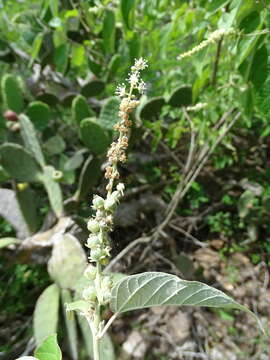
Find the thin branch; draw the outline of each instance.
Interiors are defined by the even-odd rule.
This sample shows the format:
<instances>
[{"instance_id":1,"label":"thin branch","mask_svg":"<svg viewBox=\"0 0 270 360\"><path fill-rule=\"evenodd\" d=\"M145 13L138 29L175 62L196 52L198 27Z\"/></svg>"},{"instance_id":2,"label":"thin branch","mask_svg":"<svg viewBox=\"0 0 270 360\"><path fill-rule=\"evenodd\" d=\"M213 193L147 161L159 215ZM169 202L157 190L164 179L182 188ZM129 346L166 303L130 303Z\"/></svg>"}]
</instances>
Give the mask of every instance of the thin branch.
<instances>
[{"instance_id":1,"label":"thin branch","mask_svg":"<svg viewBox=\"0 0 270 360\"><path fill-rule=\"evenodd\" d=\"M211 79L212 86L214 86L216 85L217 75L218 68L220 57L222 45L223 37L221 37L217 44L217 48L216 53L214 65L212 75L212 81Z\"/></svg>"}]
</instances>

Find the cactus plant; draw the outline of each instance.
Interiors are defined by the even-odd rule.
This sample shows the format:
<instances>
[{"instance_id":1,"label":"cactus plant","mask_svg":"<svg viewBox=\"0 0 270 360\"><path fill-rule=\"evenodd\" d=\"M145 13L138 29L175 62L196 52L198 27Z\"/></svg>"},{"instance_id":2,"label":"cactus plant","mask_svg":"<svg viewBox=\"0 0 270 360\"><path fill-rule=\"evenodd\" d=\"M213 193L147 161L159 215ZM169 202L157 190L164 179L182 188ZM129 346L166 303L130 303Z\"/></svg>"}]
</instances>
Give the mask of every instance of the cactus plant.
<instances>
[{"instance_id":1,"label":"cactus plant","mask_svg":"<svg viewBox=\"0 0 270 360\"><path fill-rule=\"evenodd\" d=\"M1 163L4 169L14 178L19 181L24 182L39 181L41 174L41 170L37 162L33 156L26 150L20 145L11 143L7 143L0 146Z\"/></svg>"},{"instance_id":2,"label":"cactus plant","mask_svg":"<svg viewBox=\"0 0 270 360\"><path fill-rule=\"evenodd\" d=\"M107 135L100 125L97 122L94 118L87 118L83 120L82 120L80 124L80 135L83 142L92 152L92 153L96 155L100 155L104 153L106 150L109 144L109 140Z\"/></svg>"},{"instance_id":3,"label":"cactus plant","mask_svg":"<svg viewBox=\"0 0 270 360\"><path fill-rule=\"evenodd\" d=\"M76 123L78 126L83 119L84 119L95 115L93 111L90 108L84 96L80 95L78 95L73 99L72 104L72 116L75 124Z\"/></svg>"},{"instance_id":4,"label":"cactus plant","mask_svg":"<svg viewBox=\"0 0 270 360\"><path fill-rule=\"evenodd\" d=\"M99 119L99 123L103 128L108 130L112 130L114 126L119 120L118 111L119 113L119 106L120 102L118 98L114 97L110 97L106 102L102 108Z\"/></svg>"},{"instance_id":5,"label":"cactus plant","mask_svg":"<svg viewBox=\"0 0 270 360\"><path fill-rule=\"evenodd\" d=\"M45 92L41 94L39 94L36 98L36 100L39 101L43 102L51 106L54 106L58 104L59 102L59 100L57 96L50 92Z\"/></svg>"},{"instance_id":6,"label":"cactus plant","mask_svg":"<svg viewBox=\"0 0 270 360\"><path fill-rule=\"evenodd\" d=\"M168 100L169 105L170 105L173 107L177 107L188 106L192 104L192 90L191 86L185 85L187 86L181 86L177 88L177 89L173 91Z\"/></svg>"},{"instance_id":7,"label":"cactus plant","mask_svg":"<svg viewBox=\"0 0 270 360\"><path fill-rule=\"evenodd\" d=\"M26 111L26 114L30 119L34 125L36 129L40 130L40 131L44 130L47 126L50 118L51 113L48 105L40 101L34 101L29 104Z\"/></svg>"},{"instance_id":8,"label":"cactus plant","mask_svg":"<svg viewBox=\"0 0 270 360\"><path fill-rule=\"evenodd\" d=\"M1 84L2 94L6 108L15 111L16 113L20 113L23 110L24 104L21 87L16 77L12 75L8 74L7 74L3 76Z\"/></svg>"},{"instance_id":9,"label":"cactus plant","mask_svg":"<svg viewBox=\"0 0 270 360\"><path fill-rule=\"evenodd\" d=\"M144 103L142 105L139 109L139 117L142 119L148 120L155 119L160 115L161 109L164 105L165 104L165 100L164 98L160 96L161 97L156 97L152 98Z\"/></svg>"},{"instance_id":10,"label":"cactus plant","mask_svg":"<svg viewBox=\"0 0 270 360\"><path fill-rule=\"evenodd\" d=\"M46 166L43 168L43 172L39 179L43 182L43 183L46 189L49 199L51 206L57 217L61 216L63 212L63 204L61 188L60 187L56 180L54 180L53 176L55 172L55 169L51 166Z\"/></svg>"},{"instance_id":11,"label":"cactus plant","mask_svg":"<svg viewBox=\"0 0 270 360\"><path fill-rule=\"evenodd\" d=\"M16 195L17 199L21 212L29 230L31 233L35 233L38 229L39 225L39 222L37 212L36 199L35 194L28 184L23 183L25 184L18 184L16 190Z\"/></svg>"},{"instance_id":12,"label":"cactus plant","mask_svg":"<svg viewBox=\"0 0 270 360\"><path fill-rule=\"evenodd\" d=\"M22 114L19 116L21 128L21 132L26 149L34 156L36 160L41 166L45 166L45 160L38 140L35 129L32 123L26 115Z\"/></svg>"},{"instance_id":13,"label":"cactus plant","mask_svg":"<svg viewBox=\"0 0 270 360\"><path fill-rule=\"evenodd\" d=\"M81 94L86 97L91 97L99 95L104 90L105 86L103 81L99 80L92 80L83 86L81 90Z\"/></svg>"}]
</instances>

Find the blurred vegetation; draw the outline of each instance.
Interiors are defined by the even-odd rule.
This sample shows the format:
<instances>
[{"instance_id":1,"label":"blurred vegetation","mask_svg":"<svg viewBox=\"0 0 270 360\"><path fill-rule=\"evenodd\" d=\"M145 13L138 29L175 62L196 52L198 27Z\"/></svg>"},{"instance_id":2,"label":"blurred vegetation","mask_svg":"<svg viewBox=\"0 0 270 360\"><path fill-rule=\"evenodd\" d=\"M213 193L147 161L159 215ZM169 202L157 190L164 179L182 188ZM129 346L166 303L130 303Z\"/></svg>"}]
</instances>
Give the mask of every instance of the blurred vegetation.
<instances>
[{"instance_id":1,"label":"blurred vegetation","mask_svg":"<svg viewBox=\"0 0 270 360\"><path fill-rule=\"evenodd\" d=\"M150 64L144 75L147 90L135 115L129 152L129 161L120 171L128 189L147 189L166 204L170 203L179 184L185 175L183 167L190 150L190 136L195 135L194 156L204 149L210 149L221 135L221 140L177 207L175 213L192 224L192 234L204 243L219 238L222 242L220 256L225 259L232 253L244 253L255 265L261 262L270 265L270 230L269 223L270 197L269 173L270 93L270 6L268 0L196 0L192 1L176 0L61 0L0 0L0 74L1 82L0 123L0 197L0 244L1 258L0 295L5 321L14 313L31 315L38 296L49 283L46 265L53 244L52 235L68 232L72 226L81 241L86 235L86 221L90 214L89 203L93 193L103 193L105 184L101 178L107 148L113 137L113 125L117 122L119 101L114 95L116 86L124 81L135 58L144 57ZM114 233L118 251L141 234L136 223L127 218L121 231L121 223ZM234 30L191 56L179 60L178 56L207 39L217 29ZM141 218L141 231L148 232L163 219L145 208L139 210L147 215ZM74 286L59 285L55 274L50 272L51 277L69 297ZM228 128L235 113L241 114L232 127ZM55 229L41 239L33 235ZM191 111L197 103L204 104L198 111ZM72 225L60 223L67 218L72 219ZM71 358L76 360L76 352L73 347ZM192 252L193 248L185 246L183 250Z\"/></svg>"}]
</instances>

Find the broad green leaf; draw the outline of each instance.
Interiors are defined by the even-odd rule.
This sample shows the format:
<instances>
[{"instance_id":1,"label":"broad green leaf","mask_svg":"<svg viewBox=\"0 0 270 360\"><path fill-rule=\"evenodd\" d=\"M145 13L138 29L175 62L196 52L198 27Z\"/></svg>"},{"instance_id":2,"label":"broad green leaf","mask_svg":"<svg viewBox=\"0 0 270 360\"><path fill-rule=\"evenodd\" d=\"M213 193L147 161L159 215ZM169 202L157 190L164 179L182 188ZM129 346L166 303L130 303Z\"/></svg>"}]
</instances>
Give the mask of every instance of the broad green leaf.
<instances>
[{"instance_id":1,"label":"broad green leaf","mask_svg":"<svg viewBox=\"0 0 270 360\"><path fill-rule=\"evenodd\" d=\"M16 76L9 74L7 74L2 77L1 83L1 87L2 97L4 101L5 105L6 108L14 111L18 113L22 111L24 107L24 103L22 91L20 84Z\"/></svg>"},{"instance_id":2,"label":"broad green leaf","mask_svg":"<svg viewBox=\"0 0 270 360\"><path fill-rule=\"evenodd\" d=\"M67 334L68 342L72 359L73 360L77 360L78 358L78 341L77 326L76 321L75 314L71 312L71 313L68 314L65 307L65 304L71 302L72 300L72 296L70 290L65 289L61 289L61 293L63 308L63 313L67 330Z\"/></svg>"},{"instance_id":3,"label":"broad green leaf","mask_svg":"<svg viewBox=\"0 0 270 360\"><path fill-rule=\"evenodd\" d=\"M252 63L250 71L249 78L252 82L256 88L260 88L266 79L266 77L268 66L268 53L266 45L263 45L262 47L255 52Z\"/></svg>"},{"instance_id":4,"label":"broad green leaf","mask_svg":"<svg viewBox=\"0 0 270 360\"><path fill-rule=\"evenodd\" d=\"M83 250L81 245L77 239L73 235L69 234L65 234L58 239L54 244L52 255L48 263L48 271L53 280L62 288L67 289L74 289L79 279L81 278L87 264L85 252Z\"/></svg>"},{"instance_id":5,"label":"broad green leaf","mask_svg":"<svg viewBox=\"0 0 270 360\"><path fill-rule=\"evenodd\" d=\"M72 104L72 117L74 121L75 124L80 125L80 122L84 119L95 115L91 109L90 108L85 97L81 95L78 95L73 99Z\"/></svg>"},{"instance_id":6,"label":"broad green leaf","mask_svg":"<svg viewBox=\"0 0 270 360\"><path fill-rule=\"evenodd\" d=\"M30 119L36 129L40 131L44 130L47 126L51 115L50 109L48 105L40 101L34 101L28 105L26 113L27 115Z\"/></svg>"},{"instance_id":7,"label":"broad green leaf","mask_svg":"<svg viewBox=\"0 0 270 360\"><path fill-rule=\"evenodd\" d=\"M132 27L132 15L135 5L135 0L121 0L121 11L124 23L128 29L131 29Z\"/></svg>"},{"instance_id":8,"label":"broad green leaf","mask_svg":"<svg viewBox=\"0 0 270 360\"><path fill-rule=\"evenodd\" d=\"M39 360L62 360L62 355L61 350L57 342L57 336L58 335L54 334L50 336L36 349L36 350L34 354Z\"/></svg>"},{"instance_id":9,"label":"broad green leaf","mask_svg":"<svg viewBox=\"0 0 270 360\"><path fill-rule=\"evenodd\" d=\"M110 97L103 106L101 110L100 116L98 122L102 127L103 128L109 130L113 130L114 125L120 120L119 116L118 115L120 102L118 98L116 97Z\"/></svg>"},{"instance_id":10,"label":"broad green leaf","mask_svg":"<svg viewBox=\"0 0 270 360\"><path fill-rule=\"evenodd\" d=\"M39 143L35 129L32 123L28 117L23 114L19 116L21 127L21 132L26 149L32 154L40 165L43 166L45 165L45 160Z\"/></svg>"},{"instance_id":11,"label":"broad green leaf","mask_svg":"<svg viewBox=\"0 0 270 360\"><path fill-rule=\"evenodd\" d=\"M250 313L255 317L251 311L244 307L222 292L205 284L195 281L190 281L182 280L174 275L158 272L148 272L129 276L118 282L112 290L111 308L114 313L122 313L127 311L157 306L170 306L174 305L179 306L187 305L192 306L201 306L239 309Z\"/></svg>"},{"instance_id":12,"label":"broad green leaf","mask_svg":"<svg viewBox=\"0 0 270 360\"><path fill-rule=\"evenodd\" d=\"M65 142L61 136L60 135L56 135L54 136L53 136L46 141L43 146L46 151L48 154L49 155L55 155L63 153L63 150L64 152L66 146Z\"/></svg>"},{"instance_id":13,"label":"broad green leaf","mask_svg":"<svg viewBox=\"0 0 270 360\"><path fill-rule=\"evenodd\" d=\"M40 176L41 172L40 168L34 157L26 150L20 145L12 143L6 143L1 146L0 149L1 160L1 164L6 171L14 178L19 181L24 182L38 181Z\"/></svg>"},{"instance_id":14,"label":"broad green leaf","mask_svg":"<svg viewBox=\"0 0 270 360\"><path fill-rule=\"evenodd\" d=\"M38 299L35 307L34 314L34 336L36 341L37 347L50 335L54 334L57 330L58 319L59 299L60 294L58 286L56 284L52 284L44 290Z\"/></svg>"},{"instance_id":15,"label":"broad green leaf","mask_svg":"<svg viewBox=\"0 0 270 360\"><path fill-rule=\"evenodd\" d=\"M85 162L81 171L79 178L78 187L76 193L74 194L74 198L78 201L82 200L92 189L97 183L102 173L101 172L101 163L100 159L96 158L95 157L94 159L92 155L90 155Z\"/></svg>"},{"instance_id":16,"label":"broad green leaf","mask_svg":"<svg viewBox=\"0 0 270 360\"><path fill-rule=\"evenodd\" d=\"M103 39L103 43L104 49L106 53L112 53L114 52L115 44L115 17L114 12L110 10L106 10L103 25L103 29L102 33Z\"/></svg>"},{"instance_id":17,"label":"broad green leaf","mask_svg":"<svg viewBox=\"0 0 270 360\"><path fill-rule=\"evenodd\" d=\"M31 233L34 233L38 231L39 225L39 220L37 210L37 199L36 192L35 192L31 189L29 185L25 184L18 184L16 188L16 196L21 212L26 223Z\"/></svg>"},{"instance_id":18,"label":"broad green leaf","mask_svg":"<svg viewBox=\"0 0 270 360\"><path fill-rule=\"evenodd\" d=\"M0 238L0 249L8 246L14 244L19 244L22 242L19 239L11 237L6 237L4 238Z\"/></svg>"}]
</instances>

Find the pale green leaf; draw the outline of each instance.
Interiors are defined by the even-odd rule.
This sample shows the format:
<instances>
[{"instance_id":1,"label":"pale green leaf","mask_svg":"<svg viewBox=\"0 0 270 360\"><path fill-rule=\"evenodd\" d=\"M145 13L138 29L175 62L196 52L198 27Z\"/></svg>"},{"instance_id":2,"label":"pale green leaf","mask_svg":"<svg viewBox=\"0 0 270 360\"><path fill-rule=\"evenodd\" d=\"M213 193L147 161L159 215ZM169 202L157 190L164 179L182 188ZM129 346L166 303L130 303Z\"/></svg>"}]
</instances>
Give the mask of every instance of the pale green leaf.
<instances>
[{"instance_id":1,"label":"pale green leaf","mask_svg":"<svg viewBox=\"0 0 270 360\"><path fill-rule=\"evenodd\" d=\"M76 319L74 313L70 312L71 313L67 313L65 306L66 302L71 302L72 300L72 296L70 290L64 289L62 289L61 292L62 301L63 305L63 312L66 326L67 330L67 335L70 352L72 360L77 360L78 358L78 337Z\"/></svg>"},{"instance_id":2,"label":"pale green leaf","mask_svg":"<svg viewBox=\"0 0 270 360\"><path fill-rule=\"evenodd\" d=\"M62 360L62 357L61 350L58 345L57 340L57 334L53 334L47 338L36 350L34 355L40 360Z\"/></svg>"},{"instance_id":3,"label":"pale green leaf","mask_svg":"<svg viewBox=\"0 0 270 360\"><path fill-rule=\"evenodd\" d=\"M1 238L0 241L0 249L8 246L14 244L18 244L22 242L19 239L11 237L4 237L6 238Z\"/></svg>"},{"instance_id":4,"label":"pale green leaf","mask_svg":"<svg viewBox=\"0 0 270 360\"><path fill-rule=\"evenodd\" d=\"M49 273L52 278L61 288L70 289L74 289L79 279L81 278L87 264L85 252L83 250L80 243L73 235L69 234L65 234L55 242L53 248L52 255L48 263L48 269Z\"/></svg>"},{"instance_id":5,"label":"pale green leaf","mask_svg":"<svg viewBox=\"0 0 270 360\"><path fill-rule=\"evenodd\" d=\"M55 333L57 329L58 318L59 300L59 289L56 284L52 284L44 290L38 299L35 307L34 314L34 334L37 345L39 346L45 338Z\"/></svg>"},{"instance_id":6,"label":"pale green leaf","mask_svg":"<svg viewBox=\"0 0 270 360\"><path fill-rule=\"evenodd\" d=\"M253 313L245 307L238 303L221 291L202 283L195 281L190 281L182 280L174 275L158 272L148 272L129 276L118 282L112 290L111 308L114 313L122 313L127 311L157 306L184 306L182 305L228 308L232 308L242 310L250 313L255 317Z\"/></svg>"}]
</instances>

